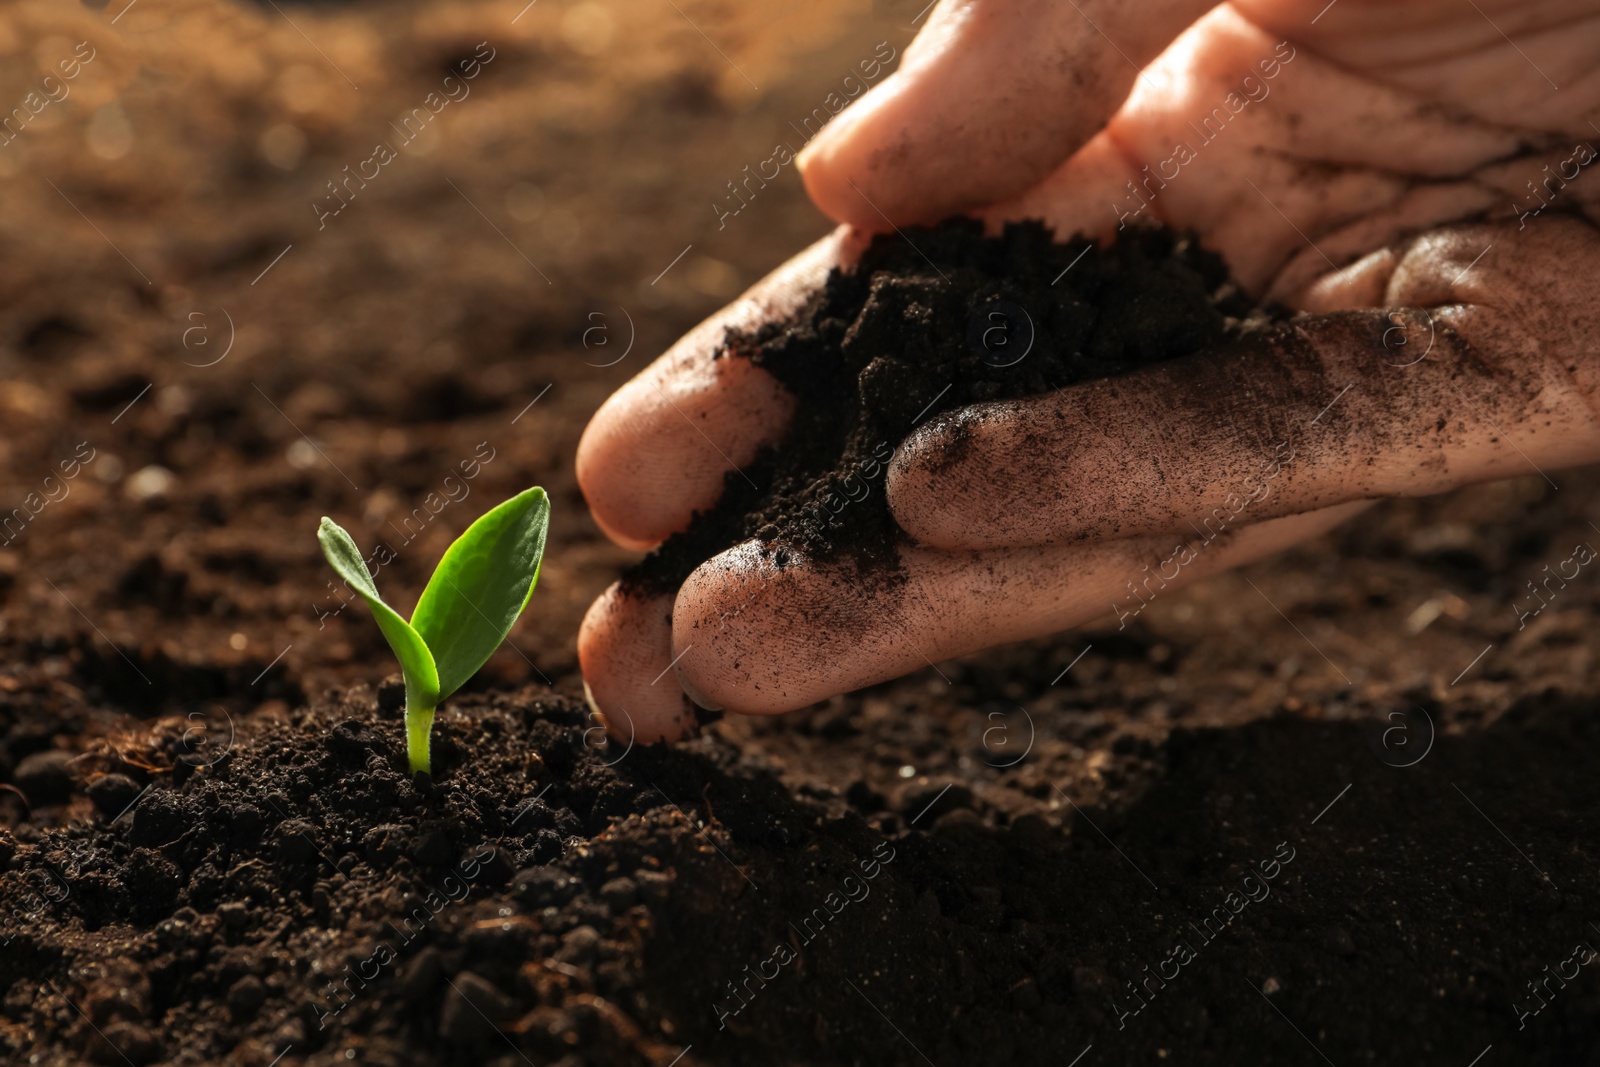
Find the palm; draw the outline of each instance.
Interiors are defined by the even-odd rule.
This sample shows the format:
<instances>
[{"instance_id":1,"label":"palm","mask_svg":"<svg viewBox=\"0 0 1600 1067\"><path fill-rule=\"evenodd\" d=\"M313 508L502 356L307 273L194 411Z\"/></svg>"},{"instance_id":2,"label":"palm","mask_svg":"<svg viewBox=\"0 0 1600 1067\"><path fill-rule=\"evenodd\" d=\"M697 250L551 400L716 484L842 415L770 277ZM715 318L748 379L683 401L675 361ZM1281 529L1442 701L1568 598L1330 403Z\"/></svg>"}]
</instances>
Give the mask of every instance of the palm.
<instances>
[{"instance_id":1,"label":"palm","mask_svg":"<svg viewBox=\"0 0 1600 1067\"><path fill-rule=\"evenodd\" d=\"M943 0L897 73L828 128L801 158L809 194L844 225L682 340L598 411L579 449L579 476L597 519L621 541L643 546L663 539L717 499L725 471L780 438L794 401L746 361L713 358L725 330L782 314L871 231L971 211L991 221L1042 217L1060 233L1112 238L1120 225L1158 222L1198 232L1253 294L1321 314L1299 319L1290 342L1251 346L1140 371L1143 381L1087 383L1057 395L957 411L926 422L898 452L886 486L896 518L918 543L902 552L907 591L890 600L839 598L840 583L821 566L765 570L760 553L737 547L695 573L676 596L636 599L612 587L591 610L578 643L586 680L615 732L648 740L678 736L694 723L678 688L660 684L669 665L703 705L777 713L989 644L1056 631L1105 614L1126 575L1157 558L1290 426L1307 447L1230 543L1183 573L1188 582L1321 532L1373 499L1600 459L1600 312L1586 285L1600 267L1594 224L1551 216L1574 209L1596 218L1600 187L1577 144L1598 142L1600 35L1594 0L1340 1L1326 9L1304 0L1244 0L1207 12L1208 0ZM1426 327L1428 341L1391 360L1389 322ZM949 433L964 434L961 463L936 463ZM825 617L831 624L809 633L788 620ZM1037 448L1037 426L1054 426L1052 447ZM1163 397L1157 419L1134 397Z\"/></svg>"},{"instance_id":2,"label":"palm","mask_svg":"<svg viewBox=\"0 0 1600 1067\"><path fill-rule=\"evenodd\" d=\"M1420 230L1542 203L1526 185L1546 178L1543 163L1561 165L1576 142L1595 135L1570 99L1552 103L1544 75L1483 20L1484 45L1446 59L1431 59L1428 46L1443 34L1420 25L1411 31L1416 57L1391 56L1378 63L1351 64L1338 40L1326 42L1337 57L1327 57L1318 43L1291 42L1263 26L1300 25L1307 19L1303 3L1252 0L1214 10L1142 76L1106 129L1037 187L988 209L990 217L1047 216L1064 232L1079 230L1109 236L1121 223L1158 222L1198 232L1206 244L1224 253L1240 282L1260 293L1321 309L1382 304L1384 263L1360 263ZM1376 19L1386 12L1344 0L1323 21ZM1561 195L1572 207L1600 203L1600 182L1576 183ZM1460 6L1439 10L1441 22L1459 21ZM1484 97L1486 83L1509 89ZM1530 98L1508 107L1506 96Z\"/></svg>"}]
</instances>

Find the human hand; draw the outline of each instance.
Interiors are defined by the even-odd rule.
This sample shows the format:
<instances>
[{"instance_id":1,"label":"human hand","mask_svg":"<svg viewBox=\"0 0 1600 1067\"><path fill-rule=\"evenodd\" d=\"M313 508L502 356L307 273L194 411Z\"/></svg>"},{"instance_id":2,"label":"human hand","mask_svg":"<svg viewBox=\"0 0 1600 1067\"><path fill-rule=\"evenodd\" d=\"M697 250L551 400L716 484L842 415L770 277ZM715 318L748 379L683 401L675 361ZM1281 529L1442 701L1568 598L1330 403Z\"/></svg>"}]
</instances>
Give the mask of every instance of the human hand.
<instances>
[{"instance_id":1,"label":"human hand","mask_svg":"<svg viewBox=\"0 0 1600 1067\"><path fill-rule=\"evenodd\" d=\"M1164 588L1179 586L1324 531L1368 501L1600 459L1598 303L1583 290L1600 263L1600 180L1590 175L1600 92L1583 81L1600 53L1596 4L1470 5L1343 0L1319 14L1296 2L1245 0L1207 12L1207 3L941 3L898 72L824 129L800 159L810 195L844 225L688 335L599 410L579 446L579 477L598 522L622 544L658 543L718 498L725 473L781 438L794 401L748 360L712 358L726 330L781 316L836 263L849 263L866 232L966 211L993 223L1025 217L1105 241L1136 219L1196 230L1250 292L1308 312L1289 334L1048 395L965 408L930 420L898 448L886 484L895 518L918 542L901 553L907 583L892 594L861 592L825 563L775 569L748 543L700 566L673 599L608 590L588 613L578 644L587 686L614 733L651 742L694 728L679 682L703 705L750 713L779 713L940 659L1077 625L1131 602L1124 583L1173 560L1207 516L1285 443L1289 455L1243 525L1189 558ZM960 463L942 461L954 435L966 438Z\"/></svg>"}]
</instances>

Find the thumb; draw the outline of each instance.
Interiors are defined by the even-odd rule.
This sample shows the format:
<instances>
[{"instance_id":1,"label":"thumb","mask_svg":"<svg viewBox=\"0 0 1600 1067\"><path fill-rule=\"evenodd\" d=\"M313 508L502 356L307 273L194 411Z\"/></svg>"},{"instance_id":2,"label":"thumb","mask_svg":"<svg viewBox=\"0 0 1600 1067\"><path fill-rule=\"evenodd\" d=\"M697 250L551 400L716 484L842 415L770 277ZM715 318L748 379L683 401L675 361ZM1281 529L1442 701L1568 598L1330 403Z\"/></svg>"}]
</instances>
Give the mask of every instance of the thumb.
<instances>
[{"instance_id":1,"label":"thumb","mask_svg":"<svg viewBox=\"0 0 1600 1067\"><path fill-rule=\"evenodd\" d=\"M1212 5L1211 0L940 0L897 72L823 128L797 159L809 195L824 212L840 222L871 230L931 221L1017 194L1039 181L1101 129L1125 99L1139 70Z\"/></svg>"}]
</instances>

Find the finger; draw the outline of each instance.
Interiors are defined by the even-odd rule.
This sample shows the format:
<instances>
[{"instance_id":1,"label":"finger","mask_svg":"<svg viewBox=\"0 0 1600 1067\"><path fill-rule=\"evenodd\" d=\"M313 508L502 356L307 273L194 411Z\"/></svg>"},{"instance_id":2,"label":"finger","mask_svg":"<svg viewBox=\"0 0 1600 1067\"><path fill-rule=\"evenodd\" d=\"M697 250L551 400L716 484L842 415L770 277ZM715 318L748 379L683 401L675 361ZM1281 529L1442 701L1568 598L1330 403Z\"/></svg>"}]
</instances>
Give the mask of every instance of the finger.
<instances>
[{"instance_id":1,"label":"finger","mask_svg":"<svg viewBox=\"0 0 1600 1067\"><path fill-rule=\"evenodd\" d=\"M1459 485L1522 473L1545 472L1600 459L1600 422L1594 409L1596 336L1600 314L1579 280L1600 269L1592 231L1575 221L1517 235L1514 228L1472 227L1420 238L1398 258L1384 302L1434 307L1434 311L1353 311L1307 316L1216 351L1024 400L988 404L948 413L912 433L889 466L888 499L900 525L921 543L946 548L986 548L1141 535L1218 522L1254 521L1353 500L1431 494ZM1484 259L1486 245L1504 254Z\"/></svg>"},{"instance_id":2,"label":"finger","mask_svg":"<svg viewBox=\"0 0 1600 1067\"><path fill-rule=\"evenodd\" d=\"M740 332L788 316L834 265L853 257L858 247L841 231L820 240L762 280L732 304L704 321L611 397L598 409L580 440L576 457L578 481L597 523L613 540L632 548L648 548L687 526L692 515L713 505L721 495L724 479L782 436L793 409L793 396L772 377L743 358L722 358L727 331Z\"/></svg>"},{"instance_id":3,"label":"finger","mask_svg":"<svg viewBox=\"0 0 1600 1067\"><path fill-rule=\"evenodd\" d=\"M1396 239L1447 222L1476 216L1503 199L1476 181L1456 179L1483 161L1518 154L1517 134L1419 104L1415 97L1354 74L1246 21L1228 4L1206 14L1142 74L1122 108L1078 153L1034 186L981 212L992 226L1010 219L1041 218L1059 234L1083 233L1104 240L1125 227L1160 222L1198 233L1205 246L1222 254L1241 287L1298 306L1294 299L1309 279ZM1306 159L1325 164L1308 174Z\"/></svg>"},{"instance_id":4,"label":"finger","mask_svg":"<svg viewBox=\"0 0 1600 1067\"><path fill-rule=\"evenodd\" d=\"M1115 0L942 0L905 56L899 70L821 130L800 155L799 164L809 193L822 210L837 220L876 231L894 223L929 222L1016 194L1041 179L1100 129L1126 96L1139 69L1212 5L1208 0L1151 0L1136 4Z\"/></svg>"},{"instance_id":5,"label":"finger","mask_svg":"<svg viewBox=\"0 0 1600 1067\"><path fill-rule=\"evenodd\" d=\"M580 628L577 648L589 707L602 717L608 734L620 744L646 744L691 735L697 728L694 710L670 668L672 595L639 595L614 582L592 605Z\"/></svg>"},{"instance_id":6,"label":"finger","mask_svg":"<svg viewBox=\"0 0 1600 1067\"><path fill-rule=\"evenodd\" d=\"M901 550L903 581L860 581L849 563L787 562L780 568L753 541L729 550L698 569L683 586L673 607L673 638L678 671L687 689L729 710L747 714L777 714L987 647L1056 632L1114 612L1125 621L1152 598L1225 568L1240 565L1328 529L1366 506L1357 504L1230 530L1207 544L1191 537L1191 557L1181 563L1176 538L1115 541L1097 545L952 553L916 547Z\"/></svg>"}]
</instances>

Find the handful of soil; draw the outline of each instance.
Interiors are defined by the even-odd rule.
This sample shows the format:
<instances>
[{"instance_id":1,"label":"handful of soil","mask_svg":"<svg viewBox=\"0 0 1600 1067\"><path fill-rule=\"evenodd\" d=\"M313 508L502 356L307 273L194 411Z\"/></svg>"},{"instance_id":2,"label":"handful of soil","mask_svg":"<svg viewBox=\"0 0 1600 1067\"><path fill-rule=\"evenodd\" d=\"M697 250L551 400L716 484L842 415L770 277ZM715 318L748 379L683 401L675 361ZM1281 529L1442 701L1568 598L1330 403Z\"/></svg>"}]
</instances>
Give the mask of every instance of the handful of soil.
<instances>
[{"instance_id":1,"label":"handful of soil","mask_svg":"<svg viewBox=\"0 0 1600 1067\"><path fill-rule=\"evenodd\" d=\"M898 572L898 545L911 539L895 524L882 489L889 457L915 426L940 412L979 402L1028 396L1190 355L1238 335L1264 315L1234 284L1221 257L1200 247L1196 239L1164 229L1134 228L1103 249L1080 237L1062 243L1039 221L1009 223L998 237L985 238L979 221L962 218L876 237L852 270L835 269L793 316L748 334L729 334L722 358L748 358L774 375L799 399L786 439L726 478L722 499L624 575L623 583L643 593L671 593L704 560L751 537L770 547L781 567L791 546L816 559L852 561L861 579L893 580Z\"/></svg>"}]
</instances>

